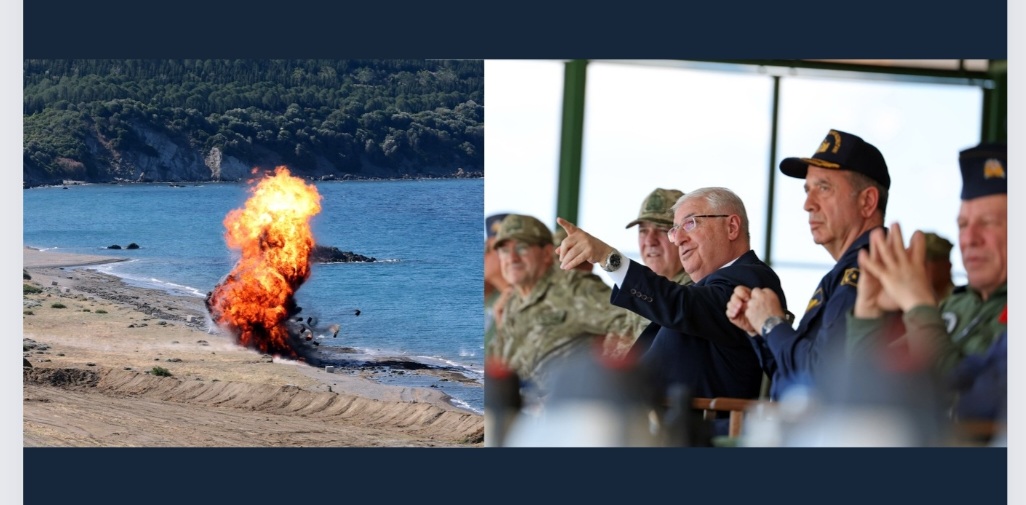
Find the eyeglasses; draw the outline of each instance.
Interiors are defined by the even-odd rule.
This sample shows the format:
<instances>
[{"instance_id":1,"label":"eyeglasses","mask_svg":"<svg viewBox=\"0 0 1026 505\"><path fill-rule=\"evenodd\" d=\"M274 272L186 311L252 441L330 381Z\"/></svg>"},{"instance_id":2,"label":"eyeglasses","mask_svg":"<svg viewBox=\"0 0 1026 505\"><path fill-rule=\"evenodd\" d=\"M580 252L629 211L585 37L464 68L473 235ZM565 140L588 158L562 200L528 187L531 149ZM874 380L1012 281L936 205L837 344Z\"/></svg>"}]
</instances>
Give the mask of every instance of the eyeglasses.
<instances>
[{"instance_id":1,"label":"eyeglasses","mask_svg":"<svg viewBox=\"0 0 1026 505\"><path fill-rule=\"evenodd\" d=\"M707 218L730 217L730 215L724 215L696 215L685 218L680 224L676 224L670 228L667 232L668 237L672 240L674 240L679 230L683 229L686 232L690 233L696 228L697 224L696 218Z\"/></svg>"},{"instance_id":2,"label":"eyeglasses","mask_svg":"<svg viewBox=\"0 0 1026 505\"><path fill-rule=\"evenodd\" d=\"M496 249L499 254L503 256L508 256L515 251L518 256L524 256L533 245L519 242L510 241Z\"/></svg>"}]
</instances>

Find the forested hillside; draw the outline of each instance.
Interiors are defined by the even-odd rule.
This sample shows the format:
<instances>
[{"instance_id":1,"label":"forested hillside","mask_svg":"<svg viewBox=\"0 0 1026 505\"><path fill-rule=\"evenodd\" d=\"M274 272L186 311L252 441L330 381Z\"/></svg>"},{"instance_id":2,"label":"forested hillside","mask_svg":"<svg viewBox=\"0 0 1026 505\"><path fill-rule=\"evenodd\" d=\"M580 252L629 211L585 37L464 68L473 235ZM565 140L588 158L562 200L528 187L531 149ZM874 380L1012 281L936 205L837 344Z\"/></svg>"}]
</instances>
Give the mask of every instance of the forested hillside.
<instances>
[{"instance_id":1,"label":"forested hillside","mask_svg":"<svg viewBox=\"0 0 1026 505\"><path fill-rule=\"evenodd\" d=\"M55 184L67 179L93 182L235 180L246 177L251 169L287 165L296 174L316 178L483 176L484 112L483 61L406 60L28 60L24 61L24 185Z\"/></svg>"}]
</instances>

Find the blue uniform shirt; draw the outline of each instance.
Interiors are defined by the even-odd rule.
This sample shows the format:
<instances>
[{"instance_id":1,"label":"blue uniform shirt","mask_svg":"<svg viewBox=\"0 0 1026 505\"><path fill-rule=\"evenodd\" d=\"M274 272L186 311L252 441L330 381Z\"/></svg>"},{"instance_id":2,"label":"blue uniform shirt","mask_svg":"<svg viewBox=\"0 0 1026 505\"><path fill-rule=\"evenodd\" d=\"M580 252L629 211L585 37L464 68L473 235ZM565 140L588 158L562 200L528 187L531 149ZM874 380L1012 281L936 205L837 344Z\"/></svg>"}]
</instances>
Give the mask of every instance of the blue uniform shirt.
<instances>
[{"instance_id":1,"label":"blue uniform shirt","mask_svg":"<svg viewBox=\"0 0 1026 505\"><path fill-rule=\"evenodd\" d=\"M951 381L961 394L956 406L956 415L962 419L977 419L1002 420L1006 418L1007 402L1007 330L1004 330L985 355L972 355L967 357L952 371Z\"/></svg>"},{"instance_id":2,"label":"blue uniform shirt","mask_svg":"<svg viewBox=\"0 0 1026 505\"><path fill-rule=\"evenodd\" d=\"M804 315L796 329L784 324L777 325L765 336L756 336L752 340L764 371L772 378L771 398L777 400L784 391L795 385L813 385L819 365L825 361L844 357L846 335L846 314L853 309L856 298L859 272L857 262L858 250L869 247L869 230L857 238L853 244L844 252L831 271L823 277L809 302Z\"/></svg>"}]
</instances>

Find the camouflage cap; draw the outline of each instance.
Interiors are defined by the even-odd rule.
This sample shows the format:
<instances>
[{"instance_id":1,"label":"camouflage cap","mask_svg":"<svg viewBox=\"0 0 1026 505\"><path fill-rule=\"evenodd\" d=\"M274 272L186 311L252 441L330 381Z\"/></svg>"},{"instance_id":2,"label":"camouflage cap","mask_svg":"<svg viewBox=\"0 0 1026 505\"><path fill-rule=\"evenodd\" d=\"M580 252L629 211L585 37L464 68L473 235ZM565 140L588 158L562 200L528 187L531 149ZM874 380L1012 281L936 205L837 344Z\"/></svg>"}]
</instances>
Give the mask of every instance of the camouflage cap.
<instances>
[{"instance_id":1,"label":"camouflage cap","mask_svg":"<svg viewBox=\"0 0 1026 505\"><path fill-rule=\"evenodd\" d=\"M553 243L553 236L549 228L537 219L531 216L514 214L510 214L501 221L493 248L500 248L507 240L515 240L534 245L545 245Z\"/></svg>"},{"instance_id":2,"label":"camouflage cap","mask_svg":"<svg viewBox=\"0 0 1026 505\"><path fill-rule=\"evenodd\" d=\"M637 219L630 222L625 228L629 228L645 221L667 226L673 226L673 214L672 207L676 202L684 193L675 189L671 189L655 188L645 199L642 203Z\"/></svg>"},{"instance_id":3,"label":"camouflage cap","mask_svg":"<svg viewBox=\"0 0 1026 505\"><path fill-rule=\"evenodd\" d=\"M953 247L952 243L946 239L932 232L923 233L926 238L926 260L939 260L941 259L950 260L950 253Z\"/></svg>"}]
</instances>

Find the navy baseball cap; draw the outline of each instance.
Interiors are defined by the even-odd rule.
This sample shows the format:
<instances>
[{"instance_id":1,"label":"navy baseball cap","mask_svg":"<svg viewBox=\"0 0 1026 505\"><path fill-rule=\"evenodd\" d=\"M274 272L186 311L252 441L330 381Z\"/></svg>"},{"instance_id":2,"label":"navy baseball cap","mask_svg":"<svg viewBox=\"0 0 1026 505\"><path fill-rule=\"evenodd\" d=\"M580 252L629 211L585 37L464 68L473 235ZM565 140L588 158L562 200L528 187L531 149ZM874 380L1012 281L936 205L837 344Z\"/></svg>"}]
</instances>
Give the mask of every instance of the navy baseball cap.
<instances>
[{"instance_id":1,"label":"navy baseball cap","mask_svg":"<svg viewBox=\"0 0 1026 505\"><path fill-rule=\"evenodd\" d=\"M855 135L837 130L831 129L812 157L808 158L793 157L782 160L779 166L784 174L792 177L805 179L810 164L821 168L852 171L860 173L881 184L884 188L889 189L890 183L889 173L883 156L877 148Z\"/></svg>"},{"instance_id":2,"label":"navy baseball cap","mask_svg":"<svg viewBox=\"0 0 1026 505\"><path fill-rule=\"evenodd\" d=\"M996 194L1007 194L1007 147L1003 144L985 143L960 152L959 160L963 181L961 200L969 200L974 198Z\"/></svg>"},{"instance_id":3,"label":"navy baseball cap","mask_svg":"<svg viewBox=\"0 0 1026 505\"><path fill-rule=\"evenodd\" d=\"M501 213L499 214L495 214L487 217L485 222L485 226L486 238L490 238L496 236L501 222L508 214L506 213Z\"/></svg>"}]
</instances>

